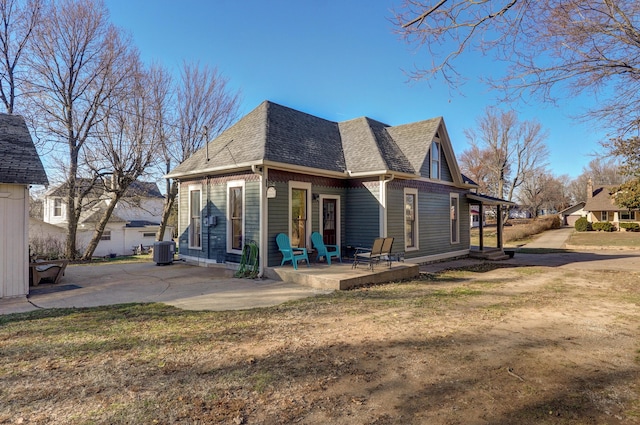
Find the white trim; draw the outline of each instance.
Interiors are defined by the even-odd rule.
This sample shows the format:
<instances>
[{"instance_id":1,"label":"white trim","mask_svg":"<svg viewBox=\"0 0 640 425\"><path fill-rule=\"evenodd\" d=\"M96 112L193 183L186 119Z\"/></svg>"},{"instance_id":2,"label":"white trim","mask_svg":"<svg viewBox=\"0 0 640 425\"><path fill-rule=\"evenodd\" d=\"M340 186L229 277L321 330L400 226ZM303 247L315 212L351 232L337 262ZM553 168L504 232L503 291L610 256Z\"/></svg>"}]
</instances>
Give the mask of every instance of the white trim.
<instances>
[{"instance_id":1,"label":"white trim","mask_svg":"<svg viewBox=\"0 0 640 425\"><path fill-rule=\"evenodd\" d=\"M242 254L242 248L244 240L246 236L245 228L246 230L246 199L245 180L236 180L227 182L226 200L227 198L226 219L227 224L226 229L226 249L227 253ZM239 250L232 248L232 226L231 213L230 192L230 188L241 187L242 191L242 235L243 241Z\"/></svg>"},{"instance_id":2,"label":"white trim","mask_svg":"<svg viewBox=\"0 0 640 425\"><path fill-rule=\"evenodd\" d=\"M412 188L404 188L403 193L403 199L402 206L403 212L402 219L403 217L404 240L405 252L418 251L419 249L419 210L418 206L419 202L418 189ZM406 204L406 195L414 195L414 220L415 224L414 235L414 241L415 245L410 247L407 244L406 233L407 235L406 210L405 212Z\"/></svg>"},{"instance_id":3,"label":"white trim","mask_svg":"<svg viewBox=\"0 0 640 425\"><path fill-rule=\"evenodd\" d=\"M292 236L292 218L291 214L292 196L292 189L303 189L307 190L307 201L306 210L307 217L305 229L306 237L305 245L307 248L311 246L310 241L312 214L312 184L310 183L295 181L289 181L288 190L288 235L291 240Z\"/></svg>"},{"instance_id":4,"label":"white trim","mask_svg":"<svg viewBox=\"0 0 640 425\"><path fill-rule=\"evenodd\" d=\"M336 200L336 214L335 218L336 232L336 244L341 247L341 217L340 213L341 205L341 199L339 195L327 195L319 194L319 205L318 209L319 223L319 233L324 236L323 232L324 226L323 203L324 199L332 199Z\"/></svg>"},{"instance_id":5,"label":"white trim","mask_svg":"<svg viewBox=\"0 0 640 425\"><path fill-rule=\"evenodd\" d=\"M202 250L202 233L203 228L202 217L202 201L203 197L202 188L202 184L194 184L188 186L188 201L187 199L188 207L188 218L187 223L188 233L187 237L188 241L188 248L195 250ZM200 209L201 207L200 216L200 246L196 246L192 245L192 239L191 237L192 233L191 224L191 220L193 215L191 209L191 192L197 190L200 192Z\"/></svg>"},{"instance_id":6,"label":"white trim","mask_svg":"<svg viewBox=\"0 0 640 425\"><path fill-rule=\"evenodd\" d=\"M451 208L451 202L454 198L456 201L456 207L455 205L456 210L455 212L457 216L456 223L457 227L456 232L457 237L457 241L453 241L452 234L453 236L452 227L452 221L451 216L449 220L450 224L450 244L461 244L460 231L460 210L459 193L450 193L450 202L449 204Z\"/></svg>"}]
</instances>

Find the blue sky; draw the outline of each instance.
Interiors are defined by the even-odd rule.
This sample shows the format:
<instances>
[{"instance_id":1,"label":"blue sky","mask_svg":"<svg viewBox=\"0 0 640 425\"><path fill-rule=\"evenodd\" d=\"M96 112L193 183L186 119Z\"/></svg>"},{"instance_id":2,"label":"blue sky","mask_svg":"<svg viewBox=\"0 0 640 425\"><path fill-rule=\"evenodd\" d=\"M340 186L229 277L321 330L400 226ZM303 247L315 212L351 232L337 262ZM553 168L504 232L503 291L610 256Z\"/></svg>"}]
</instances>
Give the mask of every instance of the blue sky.
<instances>
[{"instance_id":1,"label":"blue sky","mask_svg":"<svg viewBox=\"0 0 640 425\"><path fill-rule=\"evenodd\" d=\"M501 65L478 55L469 55L458 63L463 74L472 78L458 93L451 93L442 80L409 82L404 71L429 62L427 52L405 44L393 31L391 8L398 4L398 0L243 0L105 0L114 24L130 32L145 61L157 61L176 73L183 60L216 66L230 81L231 87L242 92L241 114L248 113L266 99L333 121L342 121L366 115L392 126L443 116L457 156L469 146L463 130L473 128L486 107L496 105L496 95L474 80L479 73L500 72ZM599 149L599 141L606 139L606 133L570 119L591 99L582 98L561 102L557 106L533 104L515 107L521 120L537 118L549 133L550 167L555 175L567 174L574 179ZM507 109L512 105L497 105Z\"/></svg>"}]
</instances>

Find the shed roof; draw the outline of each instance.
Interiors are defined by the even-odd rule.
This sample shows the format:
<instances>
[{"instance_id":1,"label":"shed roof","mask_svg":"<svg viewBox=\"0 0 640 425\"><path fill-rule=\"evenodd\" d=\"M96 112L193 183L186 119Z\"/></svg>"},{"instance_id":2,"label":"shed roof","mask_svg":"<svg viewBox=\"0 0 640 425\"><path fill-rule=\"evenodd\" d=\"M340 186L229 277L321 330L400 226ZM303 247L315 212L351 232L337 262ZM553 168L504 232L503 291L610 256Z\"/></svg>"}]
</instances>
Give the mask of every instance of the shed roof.
<instances>
[{"instance_id":1,"label":"shed roof","mask_svg":"<svg viewBox=\"0 0 640 425\"><path fill-rule=\"evenodd\" d=\"M45 170L31 138L30 134L23 117L16 115L12 115L0 113L0 183L25 184L37 184L48 185L49 183Z\"/></svg>"}]
</instances>

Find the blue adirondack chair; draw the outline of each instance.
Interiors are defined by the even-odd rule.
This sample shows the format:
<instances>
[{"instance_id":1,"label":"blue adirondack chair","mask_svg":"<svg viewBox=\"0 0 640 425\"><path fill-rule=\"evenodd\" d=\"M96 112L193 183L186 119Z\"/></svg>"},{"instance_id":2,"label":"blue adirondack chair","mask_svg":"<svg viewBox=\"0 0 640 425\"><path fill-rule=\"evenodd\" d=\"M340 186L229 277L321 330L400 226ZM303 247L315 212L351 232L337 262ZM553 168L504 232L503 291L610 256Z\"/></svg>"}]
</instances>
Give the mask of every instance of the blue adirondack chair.
<instances>
[{"instance_id":1,"label":"blue adirondack chair","mask_svg":"<svg viewBox=\"0 0 640 425\"><path fill-rule=\"evenodd\" d=\"M311 239L313 244L317 251L317 255L316 262L319 261L320 257L325 257L328 265L331 265L331 257L337 257L342 264L342 262L339 247L336 245L325 245L321 234L317 232L312 232Z\"/></svg>"},{"instance_id":2,"label":"blue adirondack chair","mask_svg":"<svg viewBox=\"0 0 640 425\"><path fill-rule=\"evenodd\" d=\"M309 267L309 262L307 250L306 248L292 248L290 242L289 238L285 233L281 233L276 236L276 242L281 253L282 253L283 257L281 264L281 266L285 264L286 261L292 261L293 268L297 270L297 262L300 260L305 260L307 263L307 267Z\"/></svg>"}]
</instances>

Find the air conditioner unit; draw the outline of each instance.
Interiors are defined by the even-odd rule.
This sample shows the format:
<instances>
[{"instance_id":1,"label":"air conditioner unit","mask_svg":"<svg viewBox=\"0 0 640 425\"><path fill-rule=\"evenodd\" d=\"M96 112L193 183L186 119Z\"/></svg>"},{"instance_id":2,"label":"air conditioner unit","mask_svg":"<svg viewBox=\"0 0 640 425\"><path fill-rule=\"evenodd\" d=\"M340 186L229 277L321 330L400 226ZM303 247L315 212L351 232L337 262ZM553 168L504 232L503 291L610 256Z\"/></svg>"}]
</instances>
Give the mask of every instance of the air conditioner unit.
<instances>
[{"instance_id":1,"label":"air conditioner unit","mask_svg":"<svg viewBox=\"0 0 640 425\"><path fill-rule=\"evenodd\" d=\"M163 241L159 242L155 242L153 252L153 261L158 265L165 264L169 264L173 263L174 256L175 250L175 242L171 241Z\"/></svg>"}]
</instances>

